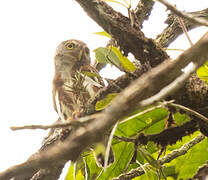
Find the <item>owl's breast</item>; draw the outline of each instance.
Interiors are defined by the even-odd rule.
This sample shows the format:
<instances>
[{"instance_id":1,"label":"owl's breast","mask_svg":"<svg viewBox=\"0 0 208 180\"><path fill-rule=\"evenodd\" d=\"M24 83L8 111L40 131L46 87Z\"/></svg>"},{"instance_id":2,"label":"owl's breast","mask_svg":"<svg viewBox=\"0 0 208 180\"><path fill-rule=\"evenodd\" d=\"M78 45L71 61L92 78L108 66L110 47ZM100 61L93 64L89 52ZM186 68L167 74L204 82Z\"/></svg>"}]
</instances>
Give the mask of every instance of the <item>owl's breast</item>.
<instances>
[{"instance_id":1,"label":"owl's breast","mask_svg":"<svg viewBox=\"0 0 208 180\"><path fill-rule=\"evenodd\" d=\"M71 77L67 79L62 79L63 83L59 86L53 85L55 86L53 94L54 94L54 106L57 112L63 121L64 120L65 120L71 117L72 117L73 112L82 112L83 107L90 98L95 96L96 92L103 86L99 83L98 79L94 77L93 79L83 74L77 72L76 76Z\"/></svg>"}]
</instances>

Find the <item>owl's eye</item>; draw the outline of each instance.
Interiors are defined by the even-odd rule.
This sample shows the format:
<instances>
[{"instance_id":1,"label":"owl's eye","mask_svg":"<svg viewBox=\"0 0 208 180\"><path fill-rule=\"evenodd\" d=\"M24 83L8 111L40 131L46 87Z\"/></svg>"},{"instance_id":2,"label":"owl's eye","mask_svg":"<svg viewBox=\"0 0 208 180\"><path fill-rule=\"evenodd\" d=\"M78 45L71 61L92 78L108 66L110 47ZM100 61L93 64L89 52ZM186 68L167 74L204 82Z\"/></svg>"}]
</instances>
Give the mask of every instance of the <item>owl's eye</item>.
<instances>
[{"instance_id":1,"label":"owl's eye","mask_svg":"<svg viewBox=\"0 0 208 180\"><path fill-rule=\"evenodd\" d=\"M67 43L66 42L65 47L70 50L74 48L75 46L75 44L73 43Z\"/></svg>"}]
</instances>

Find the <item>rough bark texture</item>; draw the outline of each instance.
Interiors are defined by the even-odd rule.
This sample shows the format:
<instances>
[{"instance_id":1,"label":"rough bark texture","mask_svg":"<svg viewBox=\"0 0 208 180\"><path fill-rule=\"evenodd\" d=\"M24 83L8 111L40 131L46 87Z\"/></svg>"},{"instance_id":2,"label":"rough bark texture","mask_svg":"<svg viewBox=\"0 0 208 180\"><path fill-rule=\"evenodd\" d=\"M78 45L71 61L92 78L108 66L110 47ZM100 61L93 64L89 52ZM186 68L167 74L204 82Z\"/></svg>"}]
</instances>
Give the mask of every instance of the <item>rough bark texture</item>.
<instances>
[{"instance_id":1,"label":"rough bark texture","mask_svg":"<svg viewBox=\"0 0 208 180\"><path fill-rule=\"evenodd\" d=\"M137 20L141 25L142 28L142 25L144 21L144 20L148 20L149 17L151 13L151 11L153 7L155 2L151 0L141 0L138 4L134 12L135 16L137 19Z\"/></svg>"}]
</instances>

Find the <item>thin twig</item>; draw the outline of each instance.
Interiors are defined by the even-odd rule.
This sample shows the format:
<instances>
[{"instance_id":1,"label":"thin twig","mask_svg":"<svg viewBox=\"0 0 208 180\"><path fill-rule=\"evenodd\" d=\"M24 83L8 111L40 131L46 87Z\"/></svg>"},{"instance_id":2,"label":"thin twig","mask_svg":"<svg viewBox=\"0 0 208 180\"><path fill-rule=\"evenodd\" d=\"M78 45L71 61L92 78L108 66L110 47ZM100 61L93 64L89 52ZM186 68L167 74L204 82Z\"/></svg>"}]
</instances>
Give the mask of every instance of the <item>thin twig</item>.
<instances>
[{"instance_id":1,"label":"thin twig","mask_svg":"<svg viewBox=\"0 0 208 180\"><path fill-rule=\"evenodd\" d=\"M17 126L13 126L9 128L14 131L17 130L30 129L34 130L35 129L39 129L46 130L52 128L60 128L72 126L79 126L77 127L84 125L84 123L89 122L89 121L94 119L98 117L99 114L98 113L90 116L86 116L78 119L76 120L72 120L67 122L61 123L57 123L49 125L31 125ZM141 112L131 116L124 120L119 123L121 123L125 122L133 118L137 117L153 110L159 108L167 106L169 104L174 102L174 100L170 100L172 101L165 101L158 105L145 110Z\"/></svg>"},{"instance_id":2,"label":"thin twig","mask_svg":"<svg viewBox=\"0 0 208 180\"><path fill-rule=\"evenodd\" d=\"M155 110L155 109L167 106L169 104L174 102L174 100L169 100L171 101L165 101L161 103L160 104L147 109L141 112L135 114L121 121L120 124L130 120L131 119L135 118L151 111Z\"/></svg>"},{"instance_id":3,"label":"thin twig","mask_svg":"<svg viewBox=\"0 0 208 180\"><path fill-rule=\"evenodd\" d=\"M118 121L114 126L110 134L107 145L105 154L104 167L104 171L105 171L107 167L110 154L111 144L116 130L118 125Z\"/></svg>"},{"instance_id":4,"label":"thin twig","mask_svg":"<svg viewBox=\"0 0 208 180\"><path fill-rule=\"evenodd\" d=\"M33 125L17 126L13 126L9 128L14 131L16 130L31 129L33 130L38 129L46 130L52 128L61 128L71 126L80 126L80 122L78 121L69 121L71 122L57 123L49 125Z\"/></svg>"},{"instance_id":5,"label":"thin twig","mask_svg":"<svg viewBox=\"0 0 208 180\"><path fill-rule=\"evenodd\" d=\"M182 29L188 40L190 44L190 46L193 46L193 44L191 40L189 34L188 36L188 32L187 29L182 18L178 17L178 21Z\"/></svg>"},{"instance_id":6,"label":"thin twig","mask_svg":"<svg viewBox=\"0 0 208 180\"><path fill-rule=\"evenodd\" d=\"M175 108L179 108L197 117L207 123L208 123L208 118L201 114L189 108L182 105L177 104L173 103L169 103L169 105L175 107Z\"/></svg>"},{"instance_id":7,"label":"thin twig","mask_svg":"<svg viewBox=\"0 0 208 180\"><path fill-rule=\"evenodd\" d=\"M184 18L192 22L193 23L200 25L208 26L208 21L202 18L194 17L191 15L181 11L177 10L175 7L165 0L156 0L158 1L166 6L167 8L178 16L182 18Z\"/></svg>"},{"instance_id":8,"label":"thin twig","mask_svg":"<svg viewBox=\"0 0 208 180\"><path fill-rule=\"evenodd\" d=\"M16 130L31 129L35 130L33 129L39 129L46 130L52 128L60 128L72 126L77 127L83 126L85 123L89 122L94 119L98 117L99 117L99 113L95 114L88 116L83 117L76 120L73 120L62 123L57 123L49 125L33 125L17 126L13 126L9 128L14 131Z\"/></svg>"}]
</instances>

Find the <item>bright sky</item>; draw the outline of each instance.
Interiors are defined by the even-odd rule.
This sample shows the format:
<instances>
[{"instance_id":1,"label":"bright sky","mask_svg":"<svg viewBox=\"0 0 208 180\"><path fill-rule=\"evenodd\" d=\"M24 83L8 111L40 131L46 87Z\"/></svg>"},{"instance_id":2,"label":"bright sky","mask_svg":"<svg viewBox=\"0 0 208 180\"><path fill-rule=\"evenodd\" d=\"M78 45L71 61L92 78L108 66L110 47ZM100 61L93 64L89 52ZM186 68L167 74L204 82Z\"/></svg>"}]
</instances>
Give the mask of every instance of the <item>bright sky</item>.
<instances>
[{"instance_id":1,"label":"bright sky","mask_svg":"<svg viewBox=\"0 0 208 180\"><path fill-rule=\"evenodd\" d=\"M0 33L0 80L1 84L0 95L0 116L1 120L0 133L1 140L0 157L1 161L0 166L0 172L11 166L24 161L40 147L42 139L48 132L40 130L24 130L12 132L9 128L11 126L33 124L51 124L56 120L57 116L53 108L51 88L54 69L53 58L56 47L61 41L72 38L81 40L87 43L91 50L91 55L94 60L94 54L92 50L100 46L105 46L107 39L103 37L93 34L93 32L98 32L103 30L91 20L76 2L75 0L20 0L7 0L5 1L0 1L0 20L1 24ZM165 7L161 4L157 3L150 19L151 23L145 23L144 31L148 37L153 37L162 31L165 26L163 23L166 17ZM194 1L186 0L171 0L171 3L175 3L180 10L193 11L203 9L208 7L208 0L202 0ZM173 45L172 43L171 48L180 48L185 49L189 47L188 40L182 36ZM204 32L208 29L203 27L190 32L190 36L193 42L197 41ZM103 74L108 77L116 77L118 74L114 71L104 70ZM124 12L126 9L117 8ZM132 0L134 5L138 1ZM173 54L176 56L175 52L167 52Z\"/></svg>"}]
</instances>

